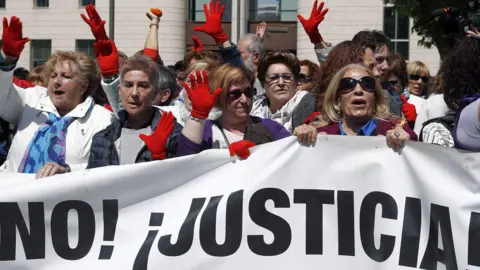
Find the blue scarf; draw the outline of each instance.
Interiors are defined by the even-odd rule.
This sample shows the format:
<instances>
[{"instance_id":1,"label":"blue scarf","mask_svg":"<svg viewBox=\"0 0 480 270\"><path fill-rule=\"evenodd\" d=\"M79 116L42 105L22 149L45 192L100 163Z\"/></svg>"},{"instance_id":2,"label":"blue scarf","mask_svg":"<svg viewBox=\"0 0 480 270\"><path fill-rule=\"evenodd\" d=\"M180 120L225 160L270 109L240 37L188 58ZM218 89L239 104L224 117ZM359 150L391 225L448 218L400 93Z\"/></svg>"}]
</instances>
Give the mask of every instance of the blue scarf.
<instances>
[{"instance_id":1,"label":"blue scarf","mask_svg":"<svg viewBox=\"0 0 480 270\"><path fill-rule=\"evenodd\" d=\"M48 162L55 162L62 165L65 164L66 142L67 131L68 127L73 121L77 119L76 117L58 117L52 113L48 113L48 120L42 125L39 128L33 137L28 146L18 170L21 173L37 173L41 167L45 165ZM94 106L94 102L93 101L86 114L90 113Z\"/></svg>"},{"instance_id":2,"label":"blue scarf","mask_svg":"<svg viewBox=\"0 0 480 270\"><path fill-rule=\"evenodd\" d=\"M374 119L372 119L366 123L360 130L357 135L360 136L376 136L375 132L374 131L376 130L378 122L378 120ZM345 136L346 134L342 127L342 121L338 123L340 131L340 134Z\"/></svg>"}]
</instances>

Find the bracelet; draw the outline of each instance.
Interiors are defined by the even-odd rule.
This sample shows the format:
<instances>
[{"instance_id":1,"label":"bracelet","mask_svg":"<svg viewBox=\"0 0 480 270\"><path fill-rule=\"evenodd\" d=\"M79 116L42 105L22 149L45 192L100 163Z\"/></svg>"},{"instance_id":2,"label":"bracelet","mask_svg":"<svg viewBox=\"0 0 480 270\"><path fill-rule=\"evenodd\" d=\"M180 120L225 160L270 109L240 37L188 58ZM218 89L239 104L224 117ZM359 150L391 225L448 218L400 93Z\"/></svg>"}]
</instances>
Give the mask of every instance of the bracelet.
<instances>
[{"instance_id":1,"label":"bracelet","mask_svg":"<svg viewBox=\"0 0 480 270\"><path fill-rule=\"evenodd\" d=\"M64 167L69 174L71 171L71 169L69 165L67 164L61 164L60 166Z\"/></svg>"},{"instance_id":2,"label":"bracelet","mask_svg":"<svg viewBox=\"0 0 480 270\"><path fill-rule=\"evenodd\" d=\"M196 117L190 116L189 119L193 120L193 121L201 123L199 122L204 121L206 120L204 119L198 118Z\"/></svg>"}]
</instances>

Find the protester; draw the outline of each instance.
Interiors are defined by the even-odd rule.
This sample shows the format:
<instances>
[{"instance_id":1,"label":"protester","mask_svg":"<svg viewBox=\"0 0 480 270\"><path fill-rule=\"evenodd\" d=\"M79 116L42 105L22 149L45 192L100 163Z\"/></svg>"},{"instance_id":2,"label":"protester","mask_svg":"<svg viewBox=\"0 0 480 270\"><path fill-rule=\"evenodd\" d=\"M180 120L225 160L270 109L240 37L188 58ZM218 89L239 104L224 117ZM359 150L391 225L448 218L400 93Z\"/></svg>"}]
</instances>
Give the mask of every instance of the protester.
<instances>
[{"instance_id":1,"label":"protester","mask_svg":"<svg viewBox=\"0 0 480 270\"><path fill-rule=\"evenodd\" d=\"M159 93L163 91L160 85L165 72L161 73L161 68L168 69L164 67L158 67L151 59L144 56L134 56L126 61L120 73L120 83L119 90L121 102L124 109L118 113L119 117L110 126L94 135L92 142L88 168L93 168L112 165L120 165L166 159L176 152L176 143L175 138L182 128L180 125L174 123L174 118L171 113L163 113L152 105L158 99ZM176 85L172 76L170 84Z\"/></svg>"},{"instance_id":2,"label":"protester","mask_svg":"<svg viewBox=\"0 0 480 270\"><path fill-rule=\"evenodd\" d=\"M14 70L14 77L18 78L18 79L26 81L27 79L28 81L29 71L22 67L19 67Z\"/></svg>"},{"instance_id":3,"label":"protester","mask_svg":"<svg viewBox=\"0 0 480 270\"><path fill-rule=\"evenodd\" d=\"M263 98L264 92L262 85L258 79L258 69L260 64L262 60L265 56L267 51L265 46L263 42L263 38L258 34L248 34L241 37L238 43L238 48L244 63L254 74L256 78L254 86L257 90L256 96L253 100L258 100Z\"/></svg>"},{"instance_id":4,"label":"protester","mask_svg":"<svg viewBox=\"0 0 480 270\"><path fill-rule=\"evenodd\" d=\"M0 82L5 88L0 93L0 117L12 124L17 125L18 130L14 138L6 161L0 170L5 171L36 174L37 178L52 176L56 174L85 169L89 155L89 150L93 135L110 124L112 120L110 112L93 102L91 95L92 91L98 86L100 75L95 62L85 54L77 52L58 51L52 55L44 65L45 71L49 76L47 88L39 86L27 89L20 88L12 84L13 70L28 38L23 38L21 22L17 17L12 17L9 24L5 17L2 38L2 52L5 56L0 62L0 69L2 74Z\"/></svg>"},{"instance_id":5,"label":"protester","mask_svg":"<svg viewBox=\"0 0 480 270\"><path fill-rule=\"evenodd\" d=\"M297 83L299 76L300 69L298 59L292 53L271 52L265 57L260 65L258 73L258 77L264 88L266 97L255 102L250 115L267 119L271 119L284 126L289 132L293 132L295 128L303 124L304 119L315 111L315 99L313 95L303 90L297 91Z\"/></svg>"},{"instance_id":6,"label":"protester","mask_svg":"<svg viewBox=\"0 0 480 270\"><path fill-rule=\"evenodd\" d=\"M457 112L461 111L471 98L480 95L480 39L468 37L457 43L450 53L446 56L441 65L437 76L440 83L435 87L439 87L443 90L443 95L435 95L442 98L437 104L431 103L427 100L424 106L429 106L427 112L440 114L444 109L443 114L432 118L422 123L422 127L419 135L422 142L448 147L457 147L452 133L455 127L456 117ZM459 129L459 136L464 140L465 131L471 130L470 127ZM445 111L443 103L447 107ZM463 148L460 142L459 148Z\"/></svg>"},{"instance_id":7,"label":"protester","mask_svg":"<svg viewBox=\"0 0 480 270\"><path fill-rule=\"evenodd\" d=\"M416 140L416 135L408 126L392 117L389 112L380 85L376 80L372 71L365 67L357 64L351 64L341 69L333 78L326 92L322 114L331 123L324 127L319 128L317 132L323 132L333 135L364 136L375 136L382 135L386 136L387 142L394 150L400 149L407 140Z\"/></svg>"},{"instance_id":8,"label":"protester","mask_svg":"<svg viewBox=\"0 0 480 270\"><path fill-rule=\"evenodd\" d=\"M42 66L38 66L31 70L27 79L28 81L34 85L36 85L44 87L47 85L45 76L43 64Z\"/></svg>"},{"instance_id":9,"label":"protester","mask_svg":"<svg viewBox=\"0 0 480 270\"><path fill-rule=\"evenodd\" d=\"M408 63L407 68L409 78L408 87L411 94L417 97L428 97L428 90L427 86L430 79L430 73L428 68L423 62L419 61L412 61Z\"/></svg>"},{"instance_id":10,"label":"protester","mask_svg":"<svg viewBox=\"0 0 480 270\"><path fill-rule=\"evenodd\" d=\"M477 99L469 105L464 108L459 116L458 125L455 131L454 137L456 138L456 143L458 148L460 148L471 151L480 152L480 96L476 96Z\"/></svg>"},{"instance_id":11,"label":"protester","mask_svg":"<svg viewBox=\"0 0 480 270\"><path fill-rule=\"evenodd\" d=\"M255 90L252 86L254 82L254 75L244 66L235 66L224 64L212 72L209 77L206 72L197 71L195 76L190 74L191 86L183 84L190 97L192 108L191 117L187 120L184 128L178 138L178 155L195 154L207 149L217 148L224 149L229 148L232 155L236 154L243 159L249 156L244 154L249 147L278 140L290 136L289 132L281 125L269 119L264 119L250 115ZM206 119L211 109L215 106L223 112L219 119L213 121ZM215 89L211 94L209 89Z\"/></svg>"},{"instance_id":12,"label":"protester","mask_svg":"<svg viewBox=\"0 0 480 270\"><path fill-rule=\"evenodd\" d=\"M319 72L319 66L316 64L308 60L302 60L298 62L300 66L300 71L298 83L298 89L300 90L304 90L310 92L312 92L314 88L314 84L312 82L313 75Z\"/></svg>"}]
</instances>

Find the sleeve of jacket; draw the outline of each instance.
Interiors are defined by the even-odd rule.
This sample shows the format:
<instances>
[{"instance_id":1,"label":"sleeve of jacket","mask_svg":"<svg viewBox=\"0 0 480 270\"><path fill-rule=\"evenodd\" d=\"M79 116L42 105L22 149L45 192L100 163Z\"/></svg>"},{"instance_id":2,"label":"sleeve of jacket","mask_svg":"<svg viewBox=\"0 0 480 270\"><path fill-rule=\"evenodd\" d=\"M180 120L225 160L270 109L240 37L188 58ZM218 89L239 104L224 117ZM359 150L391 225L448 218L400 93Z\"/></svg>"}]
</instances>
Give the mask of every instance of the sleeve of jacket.
<instances>
[{"instance_id":1,"label":"sleeve of jacket","mask_svg":"<svg viewBox=\"0 0 480 270\"><path fill-rule=\"evenodd\" d=\"M464 108L461 112L458 121L458 123L454 136L462 146L466 150L480 152L480 121L479 117L480 103L480 98L475 101Z\"/></svg>"},{"instance_id":2,"label":"sleeve of jacket","mask_svg":"<svg viewBox=\"0 0 480 270\"><path fill-rule=\"evenodd\" d=\"M175 124L174 129L169 138L167 142L167 158L172 158L177 157L178 142L177 140L183 128L184 127L177 122L175 122Z\"/></svg>"},{"instance_id":3,"label":"sleeve of jacket","mask_svg":"<svg viewBox=\"0 0 480 270\"><path fill-rule=\"evenodd\" d=\"M102 79L101 84L104 91L107 97L108 101L112 108L115 116L118 118L118 112L123 109L123 106L120 99L119 92L118 88L120 83L120 77L116 78L112 83L108 84Z\"/></svg>"},{"instance_id":4,"label":"sleeve of jacket","mask_svg":"<svg viewBox=\"0 0 480 270\"><path fill-rule=\"evenodd\" d=\"M26 89L13 85L13 74L16 63L9 65L4 64L4 60L0 55L0 118L1 118L10 123L16 125L21 117L23 113L24 108L26 100Z\"/></svg>"},{"instance_id":5,"label":"sleeve of jacket","mask_svg":"<svg viewBox=\"0 0 480 270\"><path fill-rule=\"evenodd\" d=\"M305 119L311 115L312 113L316 111L315 104L315 98L312 94L308 93L302 99L297 106L293 113L292 118L292 126L293 130L297 127L303 124L304 124Z\"/></svg>"},{"instance_id":6,"label":"sleeve of jacket","mask_svg":"<svg viewBox=\"0 0 480 270\"><path fill-rule=\"evenodd\" d=\"M235 44L231 43L232 46L227 48L220 47L220 52L223 59L225 63L228 63L234 66L240 66L244 64L243 60L237 46Z\"/></svg>"},{"instance_id":7,"label":"sleeve of jacket","mask_svg":"<svg viewBox=\"0 0 480 270\"><path fill-rule=\"evenodd\" d=\"M324 48L314 49L318 59L319 63L322 64L328 56L331 51L332 51L334 47L331 43L327 43L328 47L326 48Z\"/></svg>"}]
</instances>

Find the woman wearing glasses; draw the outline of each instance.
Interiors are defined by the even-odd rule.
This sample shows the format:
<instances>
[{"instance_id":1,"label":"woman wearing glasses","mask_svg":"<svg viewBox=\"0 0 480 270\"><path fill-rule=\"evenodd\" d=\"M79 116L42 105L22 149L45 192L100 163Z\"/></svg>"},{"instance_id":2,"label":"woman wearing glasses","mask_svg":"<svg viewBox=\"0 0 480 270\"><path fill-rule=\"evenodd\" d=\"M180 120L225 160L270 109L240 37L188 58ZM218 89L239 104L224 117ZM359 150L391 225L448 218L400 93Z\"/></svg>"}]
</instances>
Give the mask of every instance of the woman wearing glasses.
<instances>
[{"instance_id":1,"label":"woman wearing glasses","mask_svg":"<svg viewBox=\"0 0 480 270\"><path fill-rule=\"evenodd\" d=\"M318 128L317 132L335 135L362 136L374 136L383 135L387 137L387 143L395 150L400 149L407 140L416 140L416 135L403 121L394 119L389 112L381 87L374 77L372 71L363 66L355 64L351 64L341 69L333 78L326 92L323 107L322 115L331 123L324 127Z\"/></svg>"},{"instance_id":2,"label":"woman wearing glasses","mask_svg":"<svg viewBox=\"0 0 480 270\"><path fill-rule=\"evenodd\" d=\"M428 67L423 63L419 61L413 61L408 63L407 67L408 77L408 89L410 93L408 100L409 103L415 105L417 112L420 110L424 103L426 98L428 97L428 84L430 79L430 75Z\"/></svg>"},{"instance_id":3,"label":"woman wearing glasses","mask_svg":"<svg viewBox=\"0 0 480 270\"><path fill-rule=\"evenodd\" d=\"M297 57L290 53L273 52L268 54L262 61L259 67L258 74L258 78L264 87L266 97L255 102L250 115L266 119L270 119L282 125L292 134L295 128L303 124L304 120L315 111L315 100L314 96L306 91L301 90L297 91L297 83L299 79L300 68Z\"/></svg>"},{"instance_id":4,"label":"woman wearing glasses","mask_svg":"<svg viewBox=\"0 0 480 270\"><path fill-rule=\"evenodd\" d=\"M190 75L190 85L183 84L190 98L192 106L190 118L186 121L185 126L177 140L178 144L177 155L182 156L193 154L209 149L229 149L238 155L233 146L243 145L246 149L251 146L275 141L290 136L289 132L281 125L274 121L252 116L250 114L256 90L252 86L255 80L253 74L244 66L233 66L229 64L224 64L209 73L199 72ZM219 108L221 115L217 120L206 120L213 107Z\"/></svg>"},{"instance_id":5,"label":"woman wearing glasses","mask_svg":"<svg viewBox=\"0 0 480 270\"><path fill-rule=\"evenodd\" d=\"M319 66L316 64L308 60L303 60L299 61L300 70L299 77L297 84L298 86L298 90L304 90L309 92L313 91L314 87L314 84L312 83L312 79L315 73L316 74L319 70Z\"/></svg>"}]
</instances>

